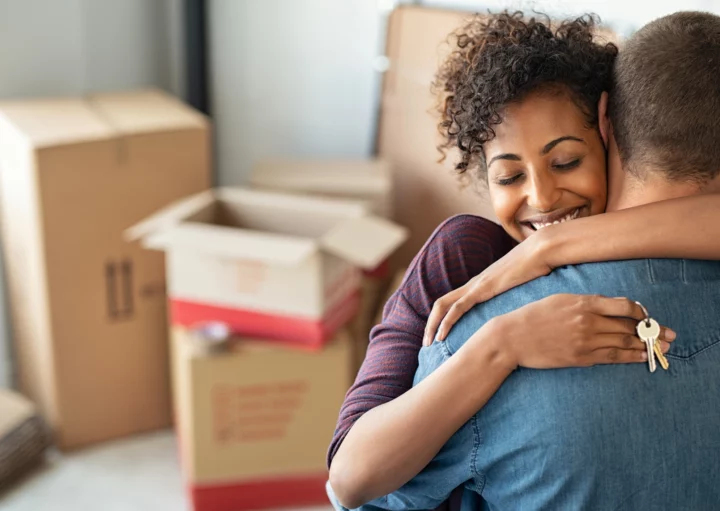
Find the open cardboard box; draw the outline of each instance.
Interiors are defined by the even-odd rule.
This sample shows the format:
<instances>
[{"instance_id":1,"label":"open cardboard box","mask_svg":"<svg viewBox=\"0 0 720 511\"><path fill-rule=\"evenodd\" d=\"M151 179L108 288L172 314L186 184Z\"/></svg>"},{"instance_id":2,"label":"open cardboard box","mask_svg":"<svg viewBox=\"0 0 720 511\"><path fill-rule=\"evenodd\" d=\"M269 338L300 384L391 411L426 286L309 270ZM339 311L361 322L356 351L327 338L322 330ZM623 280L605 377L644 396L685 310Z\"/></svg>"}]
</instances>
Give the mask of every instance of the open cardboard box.
<instances>
[{"instance_id":1,"label":"open cardboard box","mask_svg":"<svg viewBox=\"0 0 720 511\"><path fill-rule=\"evenodd\" d=\"M406 229L369 213L367 205L358 202L238 188L219 188L193 196L167 207L126 231L128 239L141 239L144 247L166 251L168 289L173 323L188 326L205 321L223 321L235 334L304 344L310 347L319 347L354 316L357 311L361 269L372 270L388 257L407 237Z\"/></svg>"}]
</instances>

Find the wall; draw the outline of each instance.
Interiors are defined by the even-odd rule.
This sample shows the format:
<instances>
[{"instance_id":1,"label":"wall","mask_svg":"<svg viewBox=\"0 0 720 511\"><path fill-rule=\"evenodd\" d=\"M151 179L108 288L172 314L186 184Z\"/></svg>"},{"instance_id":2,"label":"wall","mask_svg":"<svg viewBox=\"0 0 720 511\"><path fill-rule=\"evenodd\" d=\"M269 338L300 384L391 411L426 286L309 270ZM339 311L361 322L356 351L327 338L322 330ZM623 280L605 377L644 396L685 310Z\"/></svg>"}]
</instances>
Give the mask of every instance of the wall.
<instances>
[{"instance_id":1,"label":"wall","mask_svg":"<svg viewBox=\"0 0 720 511\"><path fill-rule=\"evenodd\" d=\"M77 95L93 91L158 86L178 93L182 93L181 60L178 42L181 38L181 0L0 0L0 100L22 97ZM11 377L8 353L8 336L4 293L0 293L0 387L7 385ZM0 272L0 291L5 289Z\"/></svg>"},{"instance_id":2,"label":"wall","mask_svg":"<svg viewBox=\"0 0 720 511\"><path fill-rule=\"evenodd\" d=\"M358 157L369 155L374 145L377 97L380 75L372 68L380 47L381 20L374 0L264 0L260 1L212 0L210 4L212 107L216 131L217 165L220 185L237 184L244 182L254 161L265 156L278 155L308 155Z\"/></svg>"},{"instance_id":3,"label":"wall","mask_svg":"<svg viewBox=\"0 0 720 511\"><path fill-rule=\"evenodd\" d=\"M534 9L561 17L574 16L586 13L594 13L599 15L604 22L612 26L619 34L628 35L633 31L655 18L681 10L702 10L714 12L720 12L720 0L655 0L651 2L633 2L625 0L486 0L480 2L476 0L420 0L412 3L445 8L455 8L472 11L482 11L489 9L496 11L504 8L529 10Z\"/></svg>"},{"instance_id":4,"label":"wall","mask_svg":"<svg viewBox=\"0 0 720 511\"><path fill-rule=\"evenodd\" d=\"M660 0L650 3L629 2L625 0L345 0L210 0L211 91L216 131L217 164L219 184L243 184L255 160L272 155L304 155L361 157L373 153L380 74L374 69L384 46L384 11L400 3L412 3L435 7L477 11L511 8L538 9L560 17L594 12L621 34L628 34L652 19L680 9L696 9L720 12L720 0Z\"/></svg>"}]
</instances>

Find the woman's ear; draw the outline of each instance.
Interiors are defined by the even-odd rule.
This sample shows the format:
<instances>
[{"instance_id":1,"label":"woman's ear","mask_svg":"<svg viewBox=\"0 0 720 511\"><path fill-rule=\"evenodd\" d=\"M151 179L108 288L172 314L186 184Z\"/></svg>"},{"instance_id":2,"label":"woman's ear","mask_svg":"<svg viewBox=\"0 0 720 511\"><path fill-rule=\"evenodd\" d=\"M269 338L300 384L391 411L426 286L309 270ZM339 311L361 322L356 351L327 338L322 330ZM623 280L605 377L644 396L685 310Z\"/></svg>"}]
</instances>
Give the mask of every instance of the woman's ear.
<instances>
[{"instance_id":1,"label":"woman's ear","mask_svg":"<svg viewBox=\"0 0 720 511\"><path fill-rule=\"evenodd\" d=\"M598 125L601 137L607 150L610 128L610 120L608 116L608 94L605 90L601 95L598 105Z\"/></svg>"}]
</instances>

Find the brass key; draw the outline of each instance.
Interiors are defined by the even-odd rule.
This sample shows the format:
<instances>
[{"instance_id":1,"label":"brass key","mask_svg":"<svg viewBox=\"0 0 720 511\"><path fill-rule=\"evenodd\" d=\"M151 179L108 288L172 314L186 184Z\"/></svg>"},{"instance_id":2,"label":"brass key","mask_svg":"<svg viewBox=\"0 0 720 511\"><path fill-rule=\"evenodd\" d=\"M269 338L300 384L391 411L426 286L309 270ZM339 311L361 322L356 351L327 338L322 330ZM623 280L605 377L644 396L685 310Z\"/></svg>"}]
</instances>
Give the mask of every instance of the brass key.
<instances>
[{"instance_id":1,"label":"brass key","mask_svg":"<svg viewBox=\"0 0 720 511\"><path fill-rule=\"evenodd\" d=\"M661 366L664 370L668 370L669 366L669 362L662 351L659 341L656 341L654 347L654 351L657 358Z\"/></svg>"}]
</instances>

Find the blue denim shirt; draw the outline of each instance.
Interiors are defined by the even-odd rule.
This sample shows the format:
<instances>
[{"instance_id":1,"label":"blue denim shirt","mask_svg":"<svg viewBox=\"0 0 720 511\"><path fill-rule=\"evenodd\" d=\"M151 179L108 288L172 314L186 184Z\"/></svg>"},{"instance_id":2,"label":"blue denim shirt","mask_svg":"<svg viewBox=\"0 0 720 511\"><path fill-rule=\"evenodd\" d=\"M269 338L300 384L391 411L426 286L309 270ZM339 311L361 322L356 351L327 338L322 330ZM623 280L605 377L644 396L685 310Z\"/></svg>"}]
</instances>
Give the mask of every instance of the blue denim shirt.
<instances>
[{"instance_id":1,"label":"blue denim shirt","mask_svg":"<svg viewBox=\"0 0 720 511\"><path fill-rule=\"evenodd\" d=\"M521 368L514 372L485 406L453 436L427 468L398 491L367 504L362 509L418 510L435 508L460 484L482 496L484 509L495 510L720 510L720 263L666 259L596 263L563 268L473 308L455 325L446 341L422 349L416 384L447 360L488 320L555 293L601 294L607 296L623 296L642 302L659 323L673 328L679 334L668 355L670 371L649 372L646 364L596 366L582 369L534 370Z\"/></svg>"}]
</instances>

